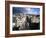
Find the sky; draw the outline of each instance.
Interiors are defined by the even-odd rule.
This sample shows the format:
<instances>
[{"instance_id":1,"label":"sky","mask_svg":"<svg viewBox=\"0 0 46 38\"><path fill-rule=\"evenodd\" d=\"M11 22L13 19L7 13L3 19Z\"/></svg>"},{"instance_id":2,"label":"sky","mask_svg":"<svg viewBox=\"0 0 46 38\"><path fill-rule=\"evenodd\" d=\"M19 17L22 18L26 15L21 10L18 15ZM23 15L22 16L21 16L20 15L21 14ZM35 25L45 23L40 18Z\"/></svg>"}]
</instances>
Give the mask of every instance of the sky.
<instances>
[{"instance_id":1,"label":"sky","mask_svg":"<svg viewBox=\"0 0 46 38\"><path fill-rule=\"evenodd\" d=\"M24 7L13 7L13 14L20 13L29 14L40 15L40 8L36 8Z\"/></svg>"}]
</instances>

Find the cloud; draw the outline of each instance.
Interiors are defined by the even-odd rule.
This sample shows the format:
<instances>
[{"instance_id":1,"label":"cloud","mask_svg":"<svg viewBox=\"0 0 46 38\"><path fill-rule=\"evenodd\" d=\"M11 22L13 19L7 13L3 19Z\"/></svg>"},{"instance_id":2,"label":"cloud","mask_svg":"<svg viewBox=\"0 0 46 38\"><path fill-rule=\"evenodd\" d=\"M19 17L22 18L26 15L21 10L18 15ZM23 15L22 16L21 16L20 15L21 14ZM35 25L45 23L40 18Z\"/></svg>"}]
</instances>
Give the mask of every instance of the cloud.
<instances>
[{"instance_id":1,"label":"cloud","mask_svg":"<svg viewBox=\"0 0 46 38\"><path fill-rule=\"evenodd\" d=\"M31 8L27 7L29 8L19 7L13 7L13 14L19 13L23 13L28 14L40 15L40 8Z\"/></svg>"}]
</instances>

